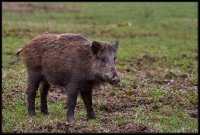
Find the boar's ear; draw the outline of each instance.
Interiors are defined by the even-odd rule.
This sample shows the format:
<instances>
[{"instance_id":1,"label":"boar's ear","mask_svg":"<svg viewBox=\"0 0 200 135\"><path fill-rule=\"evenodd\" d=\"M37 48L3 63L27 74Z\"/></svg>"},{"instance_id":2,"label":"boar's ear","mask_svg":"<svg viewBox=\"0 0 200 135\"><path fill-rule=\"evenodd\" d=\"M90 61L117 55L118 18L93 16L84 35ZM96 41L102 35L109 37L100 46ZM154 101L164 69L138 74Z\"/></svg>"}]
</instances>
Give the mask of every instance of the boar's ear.
<instances>
[{"instance_id":1,"label":"boar's ear","mask_svg":"<svg viewBox=\"0 0 200 135\"><path fill-rule=\"evenodd\" d=\"M97 54L97 53L102 47L100 43L96 41L93 41L92 44L92 48L93 54Z\"/></svg>"},{"instance_id":2,"label":"boar's ear","mask_svg":"<svg viewBox=\"0 0 200 135\"><path fill-rule=\"evenodd\" d=\"M118 49L119 45L119 40L117 40L114 46L115 46L116 50Z\"/></svg>"}]
</instances>

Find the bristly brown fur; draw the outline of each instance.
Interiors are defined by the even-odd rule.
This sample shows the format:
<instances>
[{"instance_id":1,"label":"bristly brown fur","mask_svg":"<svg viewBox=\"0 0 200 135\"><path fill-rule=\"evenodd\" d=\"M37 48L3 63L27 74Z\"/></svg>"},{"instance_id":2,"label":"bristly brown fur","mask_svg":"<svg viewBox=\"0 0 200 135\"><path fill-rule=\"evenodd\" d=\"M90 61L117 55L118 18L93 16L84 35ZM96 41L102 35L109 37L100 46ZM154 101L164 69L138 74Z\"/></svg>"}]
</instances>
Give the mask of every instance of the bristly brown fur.
<instances>
[{"instance_id":1,"label":"bristly brown fur","mask_svg":"<svg viewBox=\"0 0 200 135\"><path fill-rule=\"evenodd\" d=\"M28 86L27 90L28 98L28 110L30 115L35 115L35 99L36 91L41 83L42 87L41 94L41 112L44 114L48 114L47 107L47 95L50 84L57 85L65 87L66 91L68 95L68 111L67 115L69 120L73 118L74 106L76 104L77 92L80 91L88 112L88 118L93 118L94 116L92 108L92 89L95 84L100 84L103 80L99 76L106 74L102 72L110 71L110 69L106 69L106 67L100 66L98 67L102 69L94 68L99 66L93 66L97 59L94 55L91 47L93 42L88 40L81 35L77 34L68 33L62 34L44 33L36 37L26 44L26 45L15 54L21 56L27 68L28 72ZM113 59L116 52L116 48L108 42L99 42L97 43L101 44L101 50L99 53L110 55L110 58ZM114 66L114 62L111 62L107 68ZM113 68L112 72L117 76L115 69ZM95 73L99 73L98 77Z\"/></svg>"}]
</instances>

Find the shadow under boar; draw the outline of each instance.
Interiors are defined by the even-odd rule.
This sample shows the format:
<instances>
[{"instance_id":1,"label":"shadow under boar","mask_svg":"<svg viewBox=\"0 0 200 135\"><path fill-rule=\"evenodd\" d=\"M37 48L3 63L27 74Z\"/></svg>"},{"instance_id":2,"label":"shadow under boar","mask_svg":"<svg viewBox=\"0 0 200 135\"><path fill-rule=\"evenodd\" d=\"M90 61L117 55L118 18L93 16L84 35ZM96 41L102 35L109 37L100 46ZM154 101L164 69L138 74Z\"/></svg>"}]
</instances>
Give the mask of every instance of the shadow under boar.
<instances>
[{"instance_id":1,"label":"shadow under boar","mask_svg":"<svg viewBox=\"0 0 200 135\"><path fill-rule=\"evenodd\" d=\"M74 118L74 110L76 105L77 97L78 93L80 92L82 98L86 108L87 112L87 118L92 120L95 116L92 105L92 89L95 84L100 84L106 82L112 84L116 84L120 82L115 66L116 54L118 46L118 41L115 45L108 42L98 41L92 41L88 40L84 37L82 35L69 33L63 34L44 33L34 38L15 54L21 56L27 68L28 76L27 100L28 102L28 114L31 116L35 115L35 102L36 92L41 84L40 92L41 100L41 113L48 115L47 100L47 96L50 85L57 85L65 88L65 91L67 95L67 120L71 122Z\"/></svg>"}]
</instances>

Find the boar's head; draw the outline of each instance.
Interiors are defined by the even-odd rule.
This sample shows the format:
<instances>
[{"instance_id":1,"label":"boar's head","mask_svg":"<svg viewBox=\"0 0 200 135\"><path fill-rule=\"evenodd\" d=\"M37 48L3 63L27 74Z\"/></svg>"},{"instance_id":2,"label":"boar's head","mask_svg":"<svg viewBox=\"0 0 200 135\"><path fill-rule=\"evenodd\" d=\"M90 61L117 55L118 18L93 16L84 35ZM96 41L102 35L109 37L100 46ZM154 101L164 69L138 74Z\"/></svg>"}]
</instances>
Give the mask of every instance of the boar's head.
<instances>
[{"instance_id":1,"label":"boar's head","mask_svg":"<svg viewBox=\"0 0 200 135\"><path fill-rule=\"evenodd\" d=\"M120 82L120 80L117 73L115 65L116 65L116 55L118 48L118 42L117 40L116 44L112 44L107 42L93 41L92 44L91 48L93 53L94 59L92 67L92 71L95 77L103 81L103 82L107 82L111 84L116 84Z\"/></svg>"}]
</instances>

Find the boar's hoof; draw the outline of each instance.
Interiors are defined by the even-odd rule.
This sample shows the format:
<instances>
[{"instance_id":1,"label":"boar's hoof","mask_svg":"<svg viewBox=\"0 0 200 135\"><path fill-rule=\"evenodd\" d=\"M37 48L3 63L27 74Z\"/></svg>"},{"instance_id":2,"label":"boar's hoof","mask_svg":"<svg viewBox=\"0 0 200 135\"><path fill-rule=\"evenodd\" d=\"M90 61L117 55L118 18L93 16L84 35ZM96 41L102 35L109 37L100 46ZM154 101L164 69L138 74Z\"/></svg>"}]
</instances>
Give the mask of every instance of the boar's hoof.
<instances>
[{"instance_id":1,"label":"boar's hoof","mask_svg":"<svg viewBox=\"0 0 200 135\"><path fill-rule=\"evenodd\" d=\"M96 119L96 117L93 113L92 115L88 115L87 118L87 120L94 119Z\"/></svg>"},{"instance_id":2,"label":"boar's hoof","mask_svg":"<svg viewBox=\"0 0 200 135\"><path fill-rule=\"evenodd\" d=\"M36 115L35 112L29 112L29 116L31 116L31 117Z\"/></svg>"},{"instance_id":3,"label":"boar's hoof","mask_svg":"<svg viewBox=\"0 0 200 135\"><path fill-rule=\"evenodd\" d=\"M68 117L67 120L69 122L73 122L74 121L74 117Z\"/></svg>"},{"instance_id":4,"label":"boar's hoof","mask_svg":"<svg viewBox=\"0 0 200 135\"><path fill-rule=\"evenodd\" d=\"M40 112L44 115L49 115L49 113L47 112Z\"/></svg>"}]
</instances>

